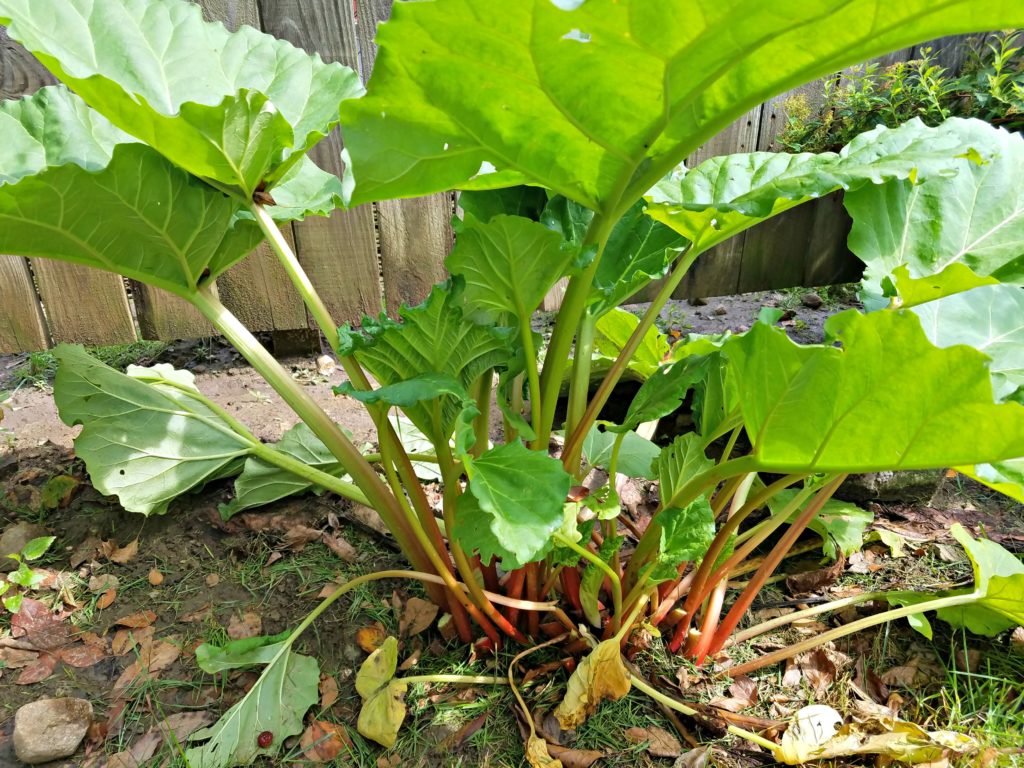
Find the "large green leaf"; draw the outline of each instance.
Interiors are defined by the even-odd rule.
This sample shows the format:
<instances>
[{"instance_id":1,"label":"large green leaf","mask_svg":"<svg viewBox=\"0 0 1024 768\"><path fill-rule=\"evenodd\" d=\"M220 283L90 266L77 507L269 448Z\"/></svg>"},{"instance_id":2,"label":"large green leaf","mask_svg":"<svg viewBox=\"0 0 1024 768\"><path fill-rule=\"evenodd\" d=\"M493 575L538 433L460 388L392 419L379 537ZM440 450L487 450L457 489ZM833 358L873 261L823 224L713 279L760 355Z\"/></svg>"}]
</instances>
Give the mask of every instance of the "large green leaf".
<instances>
[{"instance_id":1,"label":"large green leaf","mask_svg":"<svg viewBox=\"0 0 1024 768\"><path fill-rule=\"evenodd\" d=\"M309 491L321 492L322 490L309 481L257 457L249 457L234 484L235 497L229 503L220 505L219 510L222 517L227 519L247 509L265 505L289 496ZM336 458L306 424L300 422L284 433L274 449L317 469L338 477L343 477L343 471Z\"/></svg>"},{"instance_id":2,"label":"large green leaf","mask_svg":"<svg viewBox=\"0 0 1024 768\"><path fill-rule=\"evenodd\" d=\"M844 67L940 35L1024 25L1024 10L1016 0L990 2L911 0L897 4L868 0L792 0L694 4L689 0L587 0L568 12L549 0L442 0L396 4L390 21L378 29L379 52L366 98L344 102L342 116L355 182L348 190L355 202L420 195L455 187L493 168L548 187L605 214L625 200L625 207L701 144L750 109L774 95Z\"/></svg>"},{"instance_id":3,"label":"large green leaf","mask_svg":"<svg viewBox=\"0 0 1024 768\"><path fill-rule=\"evenodd\" d=\"M616 308L609 311L598 319L595 328L595 345L599 355L611 360L616 359L640 323L640 317L624 309ZM635 353L627 364L627 369L643 380L654 374L669 355L670 348L666 337L653 324L645 333Z\"/></svg>"},{"instance_id":4,"label":"large green leaf","mask_svg":"<svg viewBox=\"0 0 1024 768\"><path fill-rule=\"evenodd\" d=\"M661 366L645 381L630 403L627 413L621 425L610 427L609 431L635 430L640 424L657 420L670 414L678 408L691 388L704 379L712 365L711 355L688 355L681 360Z\"/></svg>"},{"instance_id":5,"label":"large green leaf","mask_svg":"<svg viewBox=\"0 0 1024 768\"><path fill-rule=\"evenodd\" d=\"M250 764L259 756L273 757L279 752L286 739L302 732L304 714L318 701L319 667L317 659L296 653L291 649L292 642L287 634L284 640L280 636L253 638L232 642L221 648L204 645L197 649L197 658L204 670L209 672L248 667L257 664L265 665L263 672L247 693L211 726L192 734L188 741L206 743L187 748L183 754L187 764L195 768L223 768ZM265 731L274 735L269 745L260 747L257 737Z\"/></svg>"},{"instance_id":6,"label":"large green leaf","mask_svg":"<svg viewBox=\"0 0 1024 768\"><path fill-rule=\"evenodd\" d=\"M959 159L960 172L949 178L930 178L921 183L895 182L879 187L866 186L846 196L844 202L854 221L849 240L850 249L866 263L865 288L870 295L892 294L891 274L903 265L912 279L942 275L943 294L980 285L978 278L991 276L1003 282L1024 284L1024 138L978 121L963 121L963 136L987 158L980 166L970 158ZM971 275L957 265L967 266L977 277L972 281L966 279Z\"/></svg>"},{"instance_id":7,"label":"large green leaf","mask_svg":"<svg viewBox=\"0 0 1024 768\"><path fill-rule=\"evenodd\" d=\"M964 162L956 160L970 149L981 153L989 150L986 134L975 129L971 120L951 119L934 129L915 119L893 130L882 125L853 139L840 153L794 154L761 152L714 157L693 169L659 182L648 194L648 215L676 230L704 250L764 220L803 203L839 189L852 190L870 183L877 185L892 179L925 178L935 175L955 173Z\"/></svg>"},{"instance_id":8,"label":"large green leaf","mask_svg":"<svg viewBox=\"0 0 1024 768\"><path fill-rule=\"evenodd\" d=\"M118 127L134 135L189 172L236 190L247 200L263 181L275 182L338 122L338 102L362 93L358 74L343 66L330 63L247 26L229 33L222 24L204 22L199 6L179 0L0 0L0 23L8 24L8 31L57 76Z\"/></svg>"},{"instance_id":9,"label":"large green leaf","mask_svg":"<svg viewBox=\"0 0 1024 768\"><path fill-rule=\"evenodd\" d=\"M957 468L957 470L1019 502L1024 504L1024 457L1004 461Z\"/></svg>"},{"instance_id":10,"label":"large green leaf","mask_svg":"<svg viewBox=\"0 0 1024 768\"><path fill-rule=\"evenodd\" d=\"M487 451L470 463L470 480L467 491L460 497L456 510L456 524L454 533L467 550L477 551L485 562L494 556L501 557L505 569L510 570L541 558L551 549L553 533L563 525L566 496L572 479L563 469L559 461L540 452L530 450L517 441Z\"/></svg>"},{"instance_id":11,"label":"large green leaf","mask_svg":"<svg viewBox=\"0 0 1024 768\"><path fill-rule=\"evenodd\" d=\"M662 450L650 440L628 429L623 436L618 458L617 473L636 478L655 479L653 464ZM602 429L596 423L585 436L582 446L582 452L590 466L609 470L615 441L618 434Z\"/></svg>"},{"instance_id":12,"label":"large green leaf","mask_svg":"<svg viewBox=\"0 0 1024 768\"><path fill-rule=\"evenodd\" d=\"M699 561L707 552L716 533L714 515L707 498L702 496L684 508L666 508L658 514L656 523L660 530L659 549L655 567L649 579L649 584L654 584L677 577L679 567L682 563Z\"/></svg>"},{"instance_id":13,"label":"large green leaf","mask_svg":"<svg viewBox=\"0 0 1024 768\"><path fill-rule=\"evenodd\" d=\"M496 215L484 224L468 215L458 227L456 245L446 261L449 273L463 277L465 285L462 297L470 317L485 322L498 322L506 313L518 318L529 318L556 280L567 274L579 250L556 232L537 222L518 216Z\"/></svg>"},{"instance_id":14,"label":"large green leaf","mask_svg":"<svg viewBox=\"0 0 1024 768\"><path fill-rule=\"evenodd\" d=\"M996 400L1003 400L1015 394L1024 384L1024 289L1011 285L987 285L916 306L912 309L921 319L922 327L931 342L940 347L966 344L984 353L992 360L990 368Z\"/></svg>"},{"instance_id":15,"label":"large green leaf","mask_svg":"<svg viewBox=\"0 0 1024 768\"><path fill-rule=\"evenodd\" d=\"M658 475L661 499L665 505L671 505L671 500L677 490L681 489L690 480L714 466L714 462L706 456L701 438L698 434L691 432L679 436L660 452L656 468Z\"/></svg>"},{"instance_id":16,"label":"large green leaf","mask_svg":"<svg viewBox=\"0 0 1024 768\"><path fill-rule=\"evenodd\" d=\"M428 374L442 374L452 378L468 391L480 375L488 370L507 366L512 356L507 336L496 330L477 325L464 318L458 299L449 286L435 286L427 300L416 308L401 307L399 324L382 315L379 319L364 318L359 333L348 328L341 328L342 354L354 354L359 361L383 387ZM430 405L416 404L403 409L416 426L428 435L434 435L433 416ZM442 430L449 435L463 410L461 398L446 396L442 399L443 421Z\"/></svg>"},{"instance_id":17,"label":"large green leaf","mask_svg":"<svg viewBox=\"0 0 1024 768\"><path fill-rule=\"evenodd\" d=\"M115 272L185 296L202 280L212 279L250 252L263 237L254 222L238 219L238 203L176 168L151 149L135 142L62 87L48 87L25 99L0 103L0 252L61 259Z\"/></svg>"},{"instance_id":18,"label":"large green leaf","mask_svg":"<svg viewBox=\"0 0 1024 768\"><path fill-rule=\"evenodd\" d=\"M169 503L179 495L233 469L251 449L251 442L231 429L216 413L178 388L161 382L171 381L191 387L191 375L181 371L173 373L160 368L145 369L148 382L120 373L92 357L81 346L59 345L54 352L59 364L53 392L61 419L68 425L84 425L75 442L76 455L86 463L92 483L101 493L117 496L124 509L145 514L166 513Z\"/></svg>"},{"instance_id":19,"label":"large green leaf","mask_svg":"<svg viewBox=\"0 0 1024 768\"><path fill-rule=\"evenodd\" d=\"M837 559L841 551L843 555L848 556L861 549L866 531L874 519L873 513L850 502L832 498L826 501L820 512L809 522L808 527L823 539L822 550L825 555L833 559ZM771 511L776 514L780 513L800 492L794 488L777 492L768 502ZM794 510L792 518L798 517L805 505Z\"/></svg>"},{"instance_id":20,"label":"large green leaf","mask_svg":"<svg viewBox=\"0 0 1024 768\"><path fill-rule=\"evenodd\" d=\"M843 346L801 346L790 341L782 330L758 323L749 333L729 339L724 346L757 466L775 471L855 472L946 467L1003 460L1024 455L1024 407L1015 403L994 404L986 356L963 345L939 350L929 342L916 315L907 310L863 314L851 310L829 318L825 331Z\"/></svg>"}]
</instances>

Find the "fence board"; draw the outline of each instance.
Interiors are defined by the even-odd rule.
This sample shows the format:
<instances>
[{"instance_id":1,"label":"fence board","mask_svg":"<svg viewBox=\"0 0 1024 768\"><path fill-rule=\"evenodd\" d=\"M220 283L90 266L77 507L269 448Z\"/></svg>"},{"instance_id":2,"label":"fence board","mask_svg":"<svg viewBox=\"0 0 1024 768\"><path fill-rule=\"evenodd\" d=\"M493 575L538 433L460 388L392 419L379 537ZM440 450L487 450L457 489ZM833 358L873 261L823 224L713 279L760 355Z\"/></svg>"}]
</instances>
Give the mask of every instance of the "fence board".
<instances>
[{"instance_id":1,"label":"fence board","mask_svg":"<svg viewBox=\"0 0 1024 768\"><path fill-rule=\"evenodd\" d=\"M299 259L337 322L357 322L364 313L378 313L382 303L374 214L372 206L362 206L346 211L337 211L329 218L313 217L295 226L295 238ZM325 61L338 61L358 71L359 65L354 16L350 0L261 0L262 23L265 30L311 52L318 52ZM341 175L342 169L340 154L342 147L339 131L335 130L309 154L325 170Z\"/></svg>"},{"instance_id":2,"label":"fence board","mask_svg":"<svg viewBox=\"0 0 1024 768\"><path fill-rule=\"evenodd\" d=\"M48 347L48 338L44 320L26 260L20 257L0 255L0 309L0 353L42 349Z\"/></svg>"}]
</instances>

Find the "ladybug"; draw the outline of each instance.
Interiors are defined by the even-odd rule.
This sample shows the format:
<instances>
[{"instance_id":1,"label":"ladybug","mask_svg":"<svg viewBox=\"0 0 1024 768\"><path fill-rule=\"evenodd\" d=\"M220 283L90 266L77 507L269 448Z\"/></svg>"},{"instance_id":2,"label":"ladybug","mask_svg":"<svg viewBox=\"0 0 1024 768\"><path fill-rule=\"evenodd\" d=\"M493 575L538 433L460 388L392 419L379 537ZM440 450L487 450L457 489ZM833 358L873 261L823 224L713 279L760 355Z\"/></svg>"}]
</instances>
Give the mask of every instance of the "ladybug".
<instances>
[{"instance_id":1,"label":"ladybug","mask_svg":"<svg viewBox=\"0 0 1024 768\"><path fill-rule=\"evenodd\" d=\"M265 749L271 745L273 741L273 734L269 731L264 731L259 734L257 738L257 743L260 748Z\"/></svg>"}]
</instances>

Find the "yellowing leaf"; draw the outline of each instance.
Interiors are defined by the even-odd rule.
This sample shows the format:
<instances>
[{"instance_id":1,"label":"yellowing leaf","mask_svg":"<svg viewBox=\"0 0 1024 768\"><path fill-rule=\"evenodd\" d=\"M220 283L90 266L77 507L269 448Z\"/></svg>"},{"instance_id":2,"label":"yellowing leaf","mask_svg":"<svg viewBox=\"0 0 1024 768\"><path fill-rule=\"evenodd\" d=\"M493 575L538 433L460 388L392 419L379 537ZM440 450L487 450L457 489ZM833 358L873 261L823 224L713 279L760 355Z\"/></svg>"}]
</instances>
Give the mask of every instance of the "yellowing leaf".
<instances>
[{"instance_id":1,"label":"yellowing leaf","mask_svg":"<svg viewBox=\"0 0 1024 768\"><path fill-rule=\"evenodd\" d=\"M393 678L397 667L398 644L396 638L388 637L381 646L370 655L362 665L356 677L356 689L364 702L356 725L360 734L386 747L393 746L406 712L404 698L408 688L407 684Z\"/></svg>"},{"instance_id":2,"label":"yellowing leaf","mask_svg":"<svg viewBox=\"0 0 1024 768\"><path fill-rule=\"evenodd\" d=\"M569 679L566 696L554 712L563 730L574 729L583 723L596 709L599 704L606 699L616 700L627 694L630 689L630 676L622 660L618 640L612 638L601 643L584 659Z\"/></svg>"},{"instance_id":3,"label":"yellowing leaf","mask_svg":"<svg viewBox=\"0 0 1024 768\"><path fill-rule=\"evenodd\" d=\"M548 751L546 742L541 738L535 735L531 735L528 740L526 751L527 760L532 768L563 768L563 764L558 760L551 757Z\"/></svg>"}]
</instances>

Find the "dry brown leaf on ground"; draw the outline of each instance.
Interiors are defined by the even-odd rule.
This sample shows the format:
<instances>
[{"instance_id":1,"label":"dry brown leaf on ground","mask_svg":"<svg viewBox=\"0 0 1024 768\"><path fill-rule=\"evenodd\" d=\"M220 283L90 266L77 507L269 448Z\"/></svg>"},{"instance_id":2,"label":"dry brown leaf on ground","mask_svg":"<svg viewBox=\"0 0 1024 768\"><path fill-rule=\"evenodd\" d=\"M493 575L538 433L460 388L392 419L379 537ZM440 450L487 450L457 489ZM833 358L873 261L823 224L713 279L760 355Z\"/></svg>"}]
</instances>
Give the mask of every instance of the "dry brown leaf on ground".
<instances>
[{"instance_id":1,"label":"dry brown leaf on ground","mask_svg":"<svg viewBox=\"0 0 1024 768\"><path fill-rule=\"evenodd\" d=\"M729 697L717 696L710 702L712 706L732 712L737 713L754 705L757 701L758 686L756 681L745 675L739 675L729 687Z\"/></svg>"},{"instance_id":2,"label":"dry brown leaf on ground","mask_svg":"<svg viewBox=\"0 0 1024 768\"><path fill-rule=\"evenodd\" d=\"M317 763L331 762L351 747L352 743L343 725L318 720L311 723L301 735L300 744L302 752L299 758Z\"/></svg>"},{"instance_id":3,"label":"dry brown leaf on ground","mask_svg":"<svg viewBox=\"0 0 1024 768\"><path fill-rule=\"evenodd\" d=\"M77 568L88 560L92 559L98 552L102 542L98 537L90 536L74 547L69 557L69 563L71 568Z\"/></svg>"},{"instance_id":4,"label":"dry brown leaf on ground","mask_svg":"<svg viewBox=\"0 0 1024 768\"><path fill-rule=\"evenodd\" d=\"M628 741L634 744L648 742L647 752L655 757L678 757L682 751L682 745L671 733L657 726L650 726L645 728L639 727L631 727L625 731L625 736Z\"/></svg>"},{"instance_id":5,"label":"dry brown leaf on ground","mask_svg":"<svg viewBox=\"0 0 1024 768\"><path fill-rule=\"evenodd\" d=\"M115 540L110 540L102 541L98 549L100 556L116 564L123 565L134 559L138 552L140 542L136 539L120 548Z\"/></svg>"},{"instance_id":6,"label":"dry brown leaf on ground","mask_svg":"<svg viewBox=\"0 0 1024 768\"><path fill-rule=\"evenodd\" d=\"M119 618L113 623L116 626L128 627L134 629L139 629L147 627L153 624L157 618L155 612L151 610L143 610Z\"/></svg>"},{"instance_id":7,"label":"dry brown leaf on ground","mask_svg":"<svg viewBox=\"0 0 1024 768\"><path fill-rule=\"evenodd\" d=\"M245 639L255 637L260 635L262 631L262 619L261 615L252 610L246 610L240 615L236 614L232 615L227 628L227 633L230 639L235 640Z\"/></svg>"},{"instance_id":8,"label":"dry brown leaf on ground","mask_svg":"<svg viewBox=\"0 0 1024 768\"><path fill-rule=\"evenodd\" d=\"M104 610L112 605L116 601L117 593L116 588L110 588L103 593L97 600L96 607L99 610Z\"/></svg>"},{"instance_id":9,"label":"dry brown leaf on ground","mask_svg":"<svg viewBox=\"0 0 1024 768\"><path fill-rule=\"evenodd\" d=\"M627 694L631 686L630 675L623 662L618 641L615 637L602 642L587 656L580 663L569 679L565 696L556 709L555 714L564 730L572 729L579 726L593 713L601 702L607 699L616 700Z\"/></svg>"},{"instance_id":10,"label":"dry brown leaf on ground","mask_svg":"<svg viewBox=\"0 0 1024 768\"><path fill-rule=\"evenodd\" d=\"M119 586L119 578L112 574L94 574L89 578L88 585L88 591L94 594L104 593Z\"/></svg>"},{"instance_id":11,"label":"dry brown leaf on ground","mask_svg":"<svg viewBox=\"0 0 1024 768\"><path fill-rule=\"evenodd\" d=\"M151 586L161 586L165 578L162 572L155 568L152 568L147 575L147 580Z\"/></svg>"},{"instance_id":12,"label":"dry brown leaf on ground","mask_svg":"<svg viewBox=\"0 0 1024 768\"><path fill-rule=\"evenodd\" d=\"M153 674L167 669L179 658L181 651L179 646L173 642L162 640L161 641L145 643L139 648L139 661L144 669Z\"/></svg>"},{"instance_id":13,"label":"dry brown leaf on ground","mask_svg":"<svg viewBox=\"0 0 1024 768\"><path fill-rule=\"evenodd\" d=\"M199 608L181 616L178 620L181 623L192 623L203 622L212 615L212 604L208 603Z\"/></svg>"},{"instance_id":14,"label":"dry brown leaf on ground","mask_svg":"<svg viewBox=\"0 0 1024 768\"><path fill-rule=\"evenodd\" d=\"M387 633L383 625L379 621L372 624L359 628L356 632L356 643L367 653L371 653L378 650L387 638Z\"/></svg>"},{"instance_id":15,"label":"dry brown leaf on ground","mask_svg":"<svg viewBox=\"0 0 1024 768\"><path fill-rule=\"evenodd\" d=\"M319 685L320 701L320 706L321 710L327 710L336 703L339 697L339 690L337 682L332 675L322 674Z\"/></svg>"},{"instance_id":16,"label":"dry brown leaf on ground","mask_svg":"<svg viewBox=\"0 0 1024 768\"><path fill-rule=\"evenodd\" d=\"M919 659L913 657L904 665L891 668L885 672L880 676L883 683L887 686L908 688L913 687L915 680L920 675L919 663Z\"/></svg>"},{"instance_id":17,"label":"dry brown leaf on ground","mask_svg":"<svg viewBox=\"0 0 1024 768\"><path fill-rule=\"evenodd\" d=\"M112 755L105 768L138 768L154 756L160 744L172 733L176 742L182 743L189 735L212 722L213 718L207 711L175 713L148 731L134 743L130 749Z\"/></svg>"},{"instance_id":18,"label":"dry brown leaf on ground","mask_svg":"<svg viewBox=\"0 0 1024 768\"><path fill-rule=\"evenodd\" d=\"M404 605L401 611L399 623L399 636L404 637L412 637L428 629L436 618L439 610L436 604L417 597L411 597Z\"/></svg>"},{"instance_id":19,"label":"dry brown leaf on ground","mask_svg":"<svg viewBox=\"0 0 1024 768\"><path fill-rule=\"evenodd\" d=\"M707 768L713 749L709 746L705 747L692 749L681 755L677 759L671 768Z\"/></svg>"},{"instance_id":20,"label":"dry brown leaf on ground","mask_svg":"<svg viewBox=\"0 0 1024 768\"><path fill-rule=\"evenodd\" d=\"M528 762L532 768L563 768L562 763L550 755L547 743L539 737L532 735L528 738L526 746L526 757Z\"/></svg>"},{"instance_id":21,"label":"dry brown leaf on ground","mask_svg":"<svg viewBox=\"0 0 1024 768\"><path fill-rule=\"evenodd\" d=\"M816 698L822 697L836 677L837 669L835 664L823 649L817 649L788 660L782 682L783 687L800 687L802 680L806 680L808 684L814 692Z\"/></svg>"},{"instance_id":22,"label":"dry brown leaf on ground","mask_svg":"<svg viewBox=\"0 0 1024 768\"><path fill-rule=\"evenodd\" d=\"M107 656L104 648L100 645L79 642L62 648L59 652L59 659L73 668L89 668L103 661Z\"/></svg>"},{"instance_id":23,"label":"dry brown leaf on ground","mask_svg":"<svg viewBox=\"0 0 1024 768\"><path fill-rule=\"evenodd\" d=\"M116 656L122 656L134 650L137 645L147 642L155 633L155 628L151 626L138 629L120 629L115 632L111 642L111 652Z\"/></svg>"},{"instance_id":24,"label":"dry brown leaf on ground","mask_svg":"<svg viewBox=\"0 0 1024 768\"><path fill-rule=\"evenodd\" d=\"M787 577L785 581L787 589L792 595L803 595L816 593L822 589L835 583L841 577L846 565L846 558L840 551L838 559L830 567L792 575Z\"/></svg>"},{"instance_id":25,"label":"dry brown leaf on ground","mask_svg":"<svg viewBox=\"0 0 1024 768\"><path fill-rule=\"evenodd\" d=\"M357 559L358 553L354 546L345 539L340 536L331 534L325 532L320 535L321 540L334 554L345 562L352 563Z\"/></svg>"},{"instance_id":26,"label":"dry brown leaf on ground","mask_svg":"<svg viewBox=\"0 0 1024 768\"><path fill-rule=\"evenodd\" d=\"M54 614L45 603L26 597L22 602L20 610L11 617L11 634L13 638L25 639L34 649L44 651L53 650L72 642L72 627L63 615Z\"/></svg>"},{"instance_id":27,"label":"dry brown leaf on ground","mask_svg":"<svg viewBox=\"0 0 1024 768\"><path fill-rule=\"evenodd\" d=\"M13 648L0 648L0 669L18 669L26 667L35 662L39 655L37 651Z\"/></svg>"},{"instance_id":28,"label":"dry brown leaf on ground","mask_svg":"<svg viewBox=\"0 0 1024 768\"><path fill-rule=\"evenodd\" d=\"M22 668L21 672L15 682L16 685L27 685L37 683L49 677L53 672L58 661L56 656L48 652L43 652L32 662Z\"/></svg>"},{"instance_id":29,"label":"dry brown leaf on ground","mask_svg":"<svg viewBox=\"0 0 1024 768\"><path fill-rule=\"evenodd\" d=\"M548 743L548 753L561 764L563 768L589 768L606 754L600 751L569 748L564 746Z\"/></svg>"}]
</instances>

